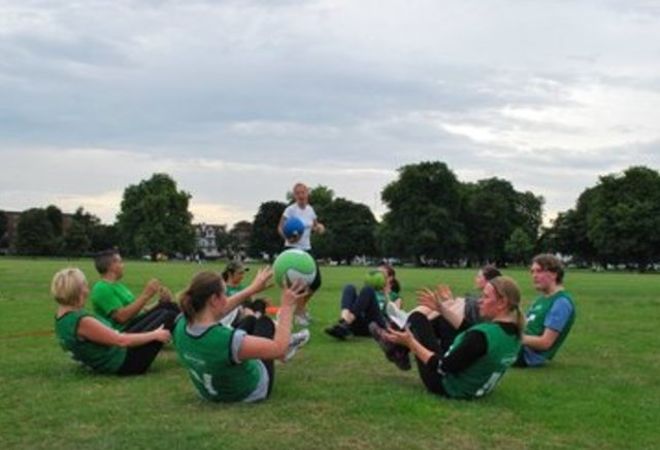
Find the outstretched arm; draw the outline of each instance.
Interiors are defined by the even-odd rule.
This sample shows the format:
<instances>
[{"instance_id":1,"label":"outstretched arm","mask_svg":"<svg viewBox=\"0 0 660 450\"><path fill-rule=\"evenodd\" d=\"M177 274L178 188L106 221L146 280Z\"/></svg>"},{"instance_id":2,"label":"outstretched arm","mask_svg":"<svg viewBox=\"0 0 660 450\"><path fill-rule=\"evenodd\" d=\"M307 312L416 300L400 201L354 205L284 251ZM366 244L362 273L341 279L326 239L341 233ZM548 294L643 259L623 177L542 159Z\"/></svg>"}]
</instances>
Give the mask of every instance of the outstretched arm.
<instances>
[{"instance_id":1,"label":"outstretched arm","mask_svg":"<svg viewBox=\"0 0 660 450\"><path fill-rule=\"evenodd\" d=\"M522 340L522 344L529 347L534 350L539 351L545 351L551 348L560 334L559 332L552 329L546 327L542 335L540 336L527 335L523 335Z\"/></svg>"},{"instance_id":2,"label":"outstretched arm","mask_svg":"<svg viewBox=\"0 0 660 450\"><path fill-rule=\"evenodd\" d=\"M292 324L293 312L298 302L303 299L308 289L301 280L297 280L288 288L282 292L281 306L278 317L278 322L273 339L253 336L246 336L243 341L238 353L238 357L241 361L247 359L255 358L271 360L283 357L287 351L290 339L290 332Z\"/></svg>"},{"instance_id":3,"label":"outstretched arm","mask_svg":"<svg viewBox=\"0 0 660 450\"><path fill-rule=\"evenodd\" d=\"M162 326L155 330L142 333L121 333L106 326L94 318L89 316L81 318L77 331L77 337L102 345L110 346L131 347L139 346L154 341L167 342L170 338L170 332Z\"/></svg>"},{"instance_id":4,"label":"outstretched arm","mask_svg":"<svg viewBox=\"0 0 660 450\"><path fill-rule=\"evenodd\" d=\"M142 292L135 300L125 307L119 308L112 312L112 319L121 324L124 324L136 316L161 288L160 282L156 279L151 279L145 286Z\"/></svg>"},{"instance_id":5,"label":"outstretched arm","mask_svg":"<svg viewBox=\"0 0 660 450\"><path fill-rule=\"evenodd\" d=\"M225 307L223 313L226 314L230 312L244 301L249 299L254 295L265 290L271 286L272 286L272 281L273 271L270 266L266 266L258 271L252 283L246 288L229 297L228 297L226 306Z\"/></svg>"}]
</instances>

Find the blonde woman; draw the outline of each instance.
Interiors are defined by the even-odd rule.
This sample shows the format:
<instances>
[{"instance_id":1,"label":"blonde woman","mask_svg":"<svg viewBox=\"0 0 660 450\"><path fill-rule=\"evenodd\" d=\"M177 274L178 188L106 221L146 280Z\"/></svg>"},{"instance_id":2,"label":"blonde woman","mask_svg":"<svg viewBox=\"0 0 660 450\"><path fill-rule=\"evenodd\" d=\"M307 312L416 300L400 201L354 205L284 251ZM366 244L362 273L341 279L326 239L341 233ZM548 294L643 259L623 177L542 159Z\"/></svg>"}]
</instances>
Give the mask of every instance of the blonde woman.
<instances>
[{"instance_id":1,"label":"blonde woman","mask_svg":"<svg viewBox=\"0 0 660 450\"><path fill-rule=\"evenodd\" d=\"M103 319L83 310L89 294L89 289L85 276L82 271L76 268L66 268L56 273L51 284L51 292L58 305L55 318L55 332L62 348L69 353L73 359L97 372L124 375L142 374L147 370L164 344L170 340L170 332L164 328L159 318L155 318L152 331L136 333L124 333L116 331Z\"/></svg>"},{"instance_id":2,"label":"blonde woman","mask_svg":"<svg viewBox=\"0 0 660 450\"><path fill-rule=\"evenodd\" d=\"M284 244L285 248L295 248L300 249L308 253L314 258L311 242L311 236L312 232L323 234L325 231L325 227L318 219L313 207L309 203L309 188L304 184L299 182L294 185L293 190L294 202L285 209L278 225L278 233L285 240ZM316 268L316 277L310 285L310 293L299 306L295 313L295 319L296 323L302 326L309 326L311 318L307 308L307 304L312 295L321 287L321 274L317 263ZM301 220L304 226L303 234L294 239L287 239L284 232L284 225L289 218L297 218Z\"/></svg>"},{"instance_id":3,"label":"blonde woman","mask_svg":"<svg viewBox=\"0 0 660 450\"><path fill-rule=\"evenodd\" d=\"M413 353L416 359L420 377L427 390L435 394L451 398L472 399L484 396L492 390L507 370L515 361L521 345L521 334L524 324L524 318L520 310L520 291L515 281L508 277L501 276L491 280L486 284L479 306L480 315L484 321L471 327L459 335L446 353L442 352L431 324L427 317L419 311L409 315L407 328L403 331L385 330L372 325L372 332L386 352L390 352L393 345L403 346Z\"/></svg>"}]
</instances>

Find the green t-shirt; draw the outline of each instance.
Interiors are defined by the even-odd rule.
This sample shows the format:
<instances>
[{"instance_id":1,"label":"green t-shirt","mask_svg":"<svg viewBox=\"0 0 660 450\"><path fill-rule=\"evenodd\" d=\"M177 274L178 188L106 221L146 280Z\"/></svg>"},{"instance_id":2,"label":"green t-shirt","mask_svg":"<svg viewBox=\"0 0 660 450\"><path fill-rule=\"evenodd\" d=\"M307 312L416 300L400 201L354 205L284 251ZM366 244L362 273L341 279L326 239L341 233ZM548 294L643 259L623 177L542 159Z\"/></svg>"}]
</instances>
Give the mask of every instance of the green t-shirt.
<instances>
[{"instance_id":1,"label":"green t-shirt","mask_svg":"<svg viewBox=\"0 0 660 450\"><path fill-rule=\"evenodd\" d=\"M487 353L463 371L454 374L449 373L443 377L443 386L449 397L466 399L482 397L492 390L508 368L515 362L520 348L520 338L518 334L508 334L498 323L488 322L475 325L457 336L446 355L451 354L461 343L469 331L480 331L485 335L487 343Z\"/></svg>"},{"instance_id":2,"label":"green t-shirt","mask_svg":"<svg viewBox=\"0 0 660 450\"><path fill-rule=\"evenodd\" d=\"M535 351L547 360L551 360L559 349L566 338L575 320L575 304L570 294L563 290L561 290L549 297L541 296L536 299L527 311L526 320L525 334L533 336L541 336L546 328L546 321L548 315L556 301L562 298L569 302L572 308L570 316L557 337L551 348L545 351Z\"/></svg>"},{"instance_id":3,"label":"green t-shirt","mask_svg":"<svg viewBox=\"0 0 660 450\"><path fill-rule=\"evenodd\" d=\"M77 332L79 323L82 318L88 316L93 318L94 316L81 310L68 312L59 318L55 318L55 328L56 336L62 348L75 360L89 367L98 372L105 373L116 373L120 368L124 362L126 355L126 349L118 346L110 346L98 344L82 339L77 336ZM105 325L109 325L103 318L95 317L98 320Z\"/></svg>"},{"instance_id":4,"label":"green t-shirt","mask_svg":"<svg viewBox=\"0 0 660 450\"><path fill-rule=\"evenodd\" d=\"M245 289L245 285L241 283L240 285L234 286L226 285L226 296L229 297Z\"/></svg>"},{"instance_id":5,"label":"green t-shirt","mask_svg":"<svg viewBox=\"0 0 660 450\"><path fill-rule=\"evenodd\" d=\"M119 282L111 282L104 280L100 280L93 285L90 295L94 313L98 316L103 318L115 329L119 330L123 328L123 325L113 320L112 315L113 312L130 304L136 299L133 293L123 284Z\"/></svg>"},{"instance_id":6,"label":"green t-shirt","mask_svg":"<svg viewBox=\"0 0 660 450\"><path fill-rule=\"evenodd\" d=\"M246 399L256 388L260 380L261 375L257 360L251 359L237 363L233 360L231 346L234 333L238 331L218 324L211 326L198 336L191 335L187 330L187 321L185 317L181 317L177 322L173 334L173 338L179 359L188 372L191 380L201 396L208 400L219 402L236 402Z\"/></svg>"}]
</instances>

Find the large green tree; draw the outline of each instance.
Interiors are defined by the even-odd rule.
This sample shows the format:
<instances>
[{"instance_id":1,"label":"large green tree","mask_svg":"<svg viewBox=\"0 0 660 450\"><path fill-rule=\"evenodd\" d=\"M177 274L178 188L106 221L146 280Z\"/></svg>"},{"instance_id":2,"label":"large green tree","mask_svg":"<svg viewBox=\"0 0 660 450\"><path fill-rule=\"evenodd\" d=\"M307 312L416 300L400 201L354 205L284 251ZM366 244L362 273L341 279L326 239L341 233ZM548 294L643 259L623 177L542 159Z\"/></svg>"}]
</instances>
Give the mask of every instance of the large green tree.
<instances>
[{"instance_id":1,"label":"large green tree","mask_svg":"<svg viewBox=\"0 0 660 450\"><path fill-rule=\"evenodd\" d=\"M629 168L619 175L608 175L601 178L590 198L590 207L587 216L587 236L602 259L611 262L634 264L643 270L652 262L660 261L660 174L654 170L639 166Z\"/></svg>"},{"instance_id":2,"label":"large green tree","mask_svg":"<svg viewBox=\"0 0 660 450\"><path fill-rule=\"evenodd\" d=\"M271 257L281 251L282 247L282 238L278 235L277 227L287 204L277 201L269 201L261 204L257 213L254 218L250 242L250 249L249 253L253 256L258 256L262 253L266 253Z\"/></svg>"},{"instance_id":3,"label":"large green tree","mask_svg":"<svg viewBox=\"0 0 660 450\"><path fill-rule=\"evenodd\" d=\"M8 219L7 215L4 211L0 211L0 248L8 246L8 245L7 239L5 235L7 233L8 229Z\"/></svg>"},{"instance_id":4,"label":"large green tree","mask_svg":"<svg viewBox=\"0 0 660 450\"><path fill-rule=\"evenodd\" d=\"M28 255L53 255L57 253L59 248L59 240L50 217L46 209L38 208L33 208L25 211L21 214L17 224L16 235L16 249L18 253Z\"/></svg>"},{"instance_id":5,"label":"large green tree","mask_svg":"<svg viewBox=\"0 0 660 450\"><path fill-rule=\"evenodd\" d=\"M534 251L534 243L531 239L526 231L520 227L518 227L513 232L505 244L505 249L507 253L509 260L523 265L528 263Z\"/></svg>"},{"instance_id":6,"label":"large green tree","mask_svg":"<svg viewBox=\"0 0 660 450\"><path fill-rule=\"evenodd\" d=\"M326 232L321 235L316 234L312 236L315 253L321 257L327 257L337 261L344 261L349 264L355 256L362 255L373 256L376 252L376 242L375 237L377 221L368 206L342 198L336 198L323 207L323 222L326 227Z\"/></svg>"},{"instance_id":7,"label":"large green tree","mask_svg":"<svg viewBox=\"0 0 660 450\"><path fill-rule=\"evenodd\" d=\"M506 244L516 229L520 230L516 237L518 241L522 238L519 233L523 232L527 234L527 240L534 244L538 238L542 217L542 209L543 199L529 192L517 192L509 181L497 178L491 178L463 185L463 205L461 217L466 230L467 244L467 255L469 259L481 263L489 261L503 263L507 260L507 253Z\"/></svg>"},{"instance_id":8,"label":"large green tree","mask_svg":"<svg viewBox=\"0 0 660 450\"><path fill-rule=\"evenodd\" d=\"M64 237L64 248L67 254L73 255L77 255L104 250L118 246L118 238L115 226L102 224L99 218L79 207L71 217L70 225L66 231Z\"/></svg>"},{"instance_id":9,"label":"large green tree","mask_svg":"<svg viewBox=\"0 0 660 450\"><path fill-rule=\"evenodd\" d=\"M124 192L117 224L124 251L134 255L150 254L153 260L158 253L173 253L180 252L186 254L192 253L195 243L195 234L191 223L192 215L188 209L191 195L184 191L178 191L176 183L168 174L155 174L149 179L127 187Z\"/></svg>"},{"instance_id":10,"label":"large green tree","mask_svg":"<svg viewBox=\"0 0 660 450\"><path fill-rule=\"evenodd\" d=\"M461 203L460 184L455 175L443 162L424 162L417 164L407 165L400 168L398 179L387 185L382 193L382 198L389 210L384 216L384 223L380 235L383 239L382 246L399 256L414 258L420 261L424 259L434 259L444 261L455 261L460 258L465 243L462 224L458 221Z\"/></svg>"},{"instance_id":11,"label":"large green tree","mask_svg":"<svg viewBox=\"0 0 660 450\"><path fill-rule=\"evenodd\" d=\"M53 231L56 237L60 237L63 236L64 230L64 219L62 211L58 207L54 205L49 205L45 210L49 221L50 221L53 227Z\"/></svg>"}]
</instances>

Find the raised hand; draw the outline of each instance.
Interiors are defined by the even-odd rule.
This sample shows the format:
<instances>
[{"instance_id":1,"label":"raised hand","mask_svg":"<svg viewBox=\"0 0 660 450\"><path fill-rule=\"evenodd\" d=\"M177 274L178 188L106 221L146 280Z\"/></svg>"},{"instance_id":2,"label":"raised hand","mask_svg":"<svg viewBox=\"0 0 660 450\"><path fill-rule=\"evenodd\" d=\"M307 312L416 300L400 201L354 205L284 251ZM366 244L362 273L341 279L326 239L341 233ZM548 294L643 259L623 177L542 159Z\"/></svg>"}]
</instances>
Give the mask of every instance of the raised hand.
<instances>
[{"instance_id":1,"label":"raised hand","mask_svg":"<svg viewBox=\"0 0 660 450\"><path fill-rule=\"evenodd\" d=\"M172 293L167 287L163 286L161 286L159 290L159 302L171 302L173 301L173 297Z\"/></svg>"},{"instance_id":2,"label":"raised hand","mask_svg":"<svg viewBox=\"0 0 660 450\"><path fill-rule=\"evenodd\" d=\"M418 304L427 308L431 310L438 311L440 306L439 303L439 299L437 293L428 288L424 288L424 289L417 291L417 296Z\"/></svg>"},{"instance_id":3,"label":"raised hand","mask_svg":"<svg viewBox=\"0 0 660 450\"><path fill-rule=\"evenodd\" d=\"M161 286L160 282L158 279L152 278L154 279L149 280L145 286L143 290L143 294L150 298L154 296L160 290Z\"/></svg>"},{"instance_id":4,"label":"raised hand","mask_svg":"<svg viewBox=\"0 0 660 450\"><path fill-rule=\"evenodd\" d=\"M165 343L169 342L171 338L171 334L169 330L165 329L163 325L160 326L160 327L153 331L154 335L154 339L160 342Z\"/></svg>"},{"instance_id":5,"label":"raised hand","mask_svg":"<svg viewBox=\"0 0 660 450\"><path fill-rule=\"evenodd\" d=\"M454 298L453 294L449 286L444 284L439 284L436 288L436 293L439 297L440 299L445 300L453 300Z\"/></svg>"},{"instance_id":6,"label":"raised hand","mask_svg":"<svg viewBox=\"0 0 660 450\"><path fill-rule=\"evenodd\" d=\"M392 343L402 345L408 347L413 343L414 337L410 331L411 330L407 327L402 331L396 330L389 326L384 335L385 339Z\"/></svg>"},{"instance_id":7,"label":"raised hand","mask_svg":"<svg viewBox=\"0 0 660 450\"><path fill-rule=\"evenodd\" d=\"M297 279L282 291L281 305L283 306L296 307L299 301L305 298L309 291L307 286L302 279Z\"/></svg>"},{"instance_id":8,"label":"raised hand","mask_svg":"<svg viewBox=\"0 0 660 450\"><path fill-rule=\"evenodd\" d=\"M270 266L266 266L258 270L258 271L250 286L251 290L253 294L263 291L267 289L273 285L273 271Z\"/></svg>"}]
</instances>

